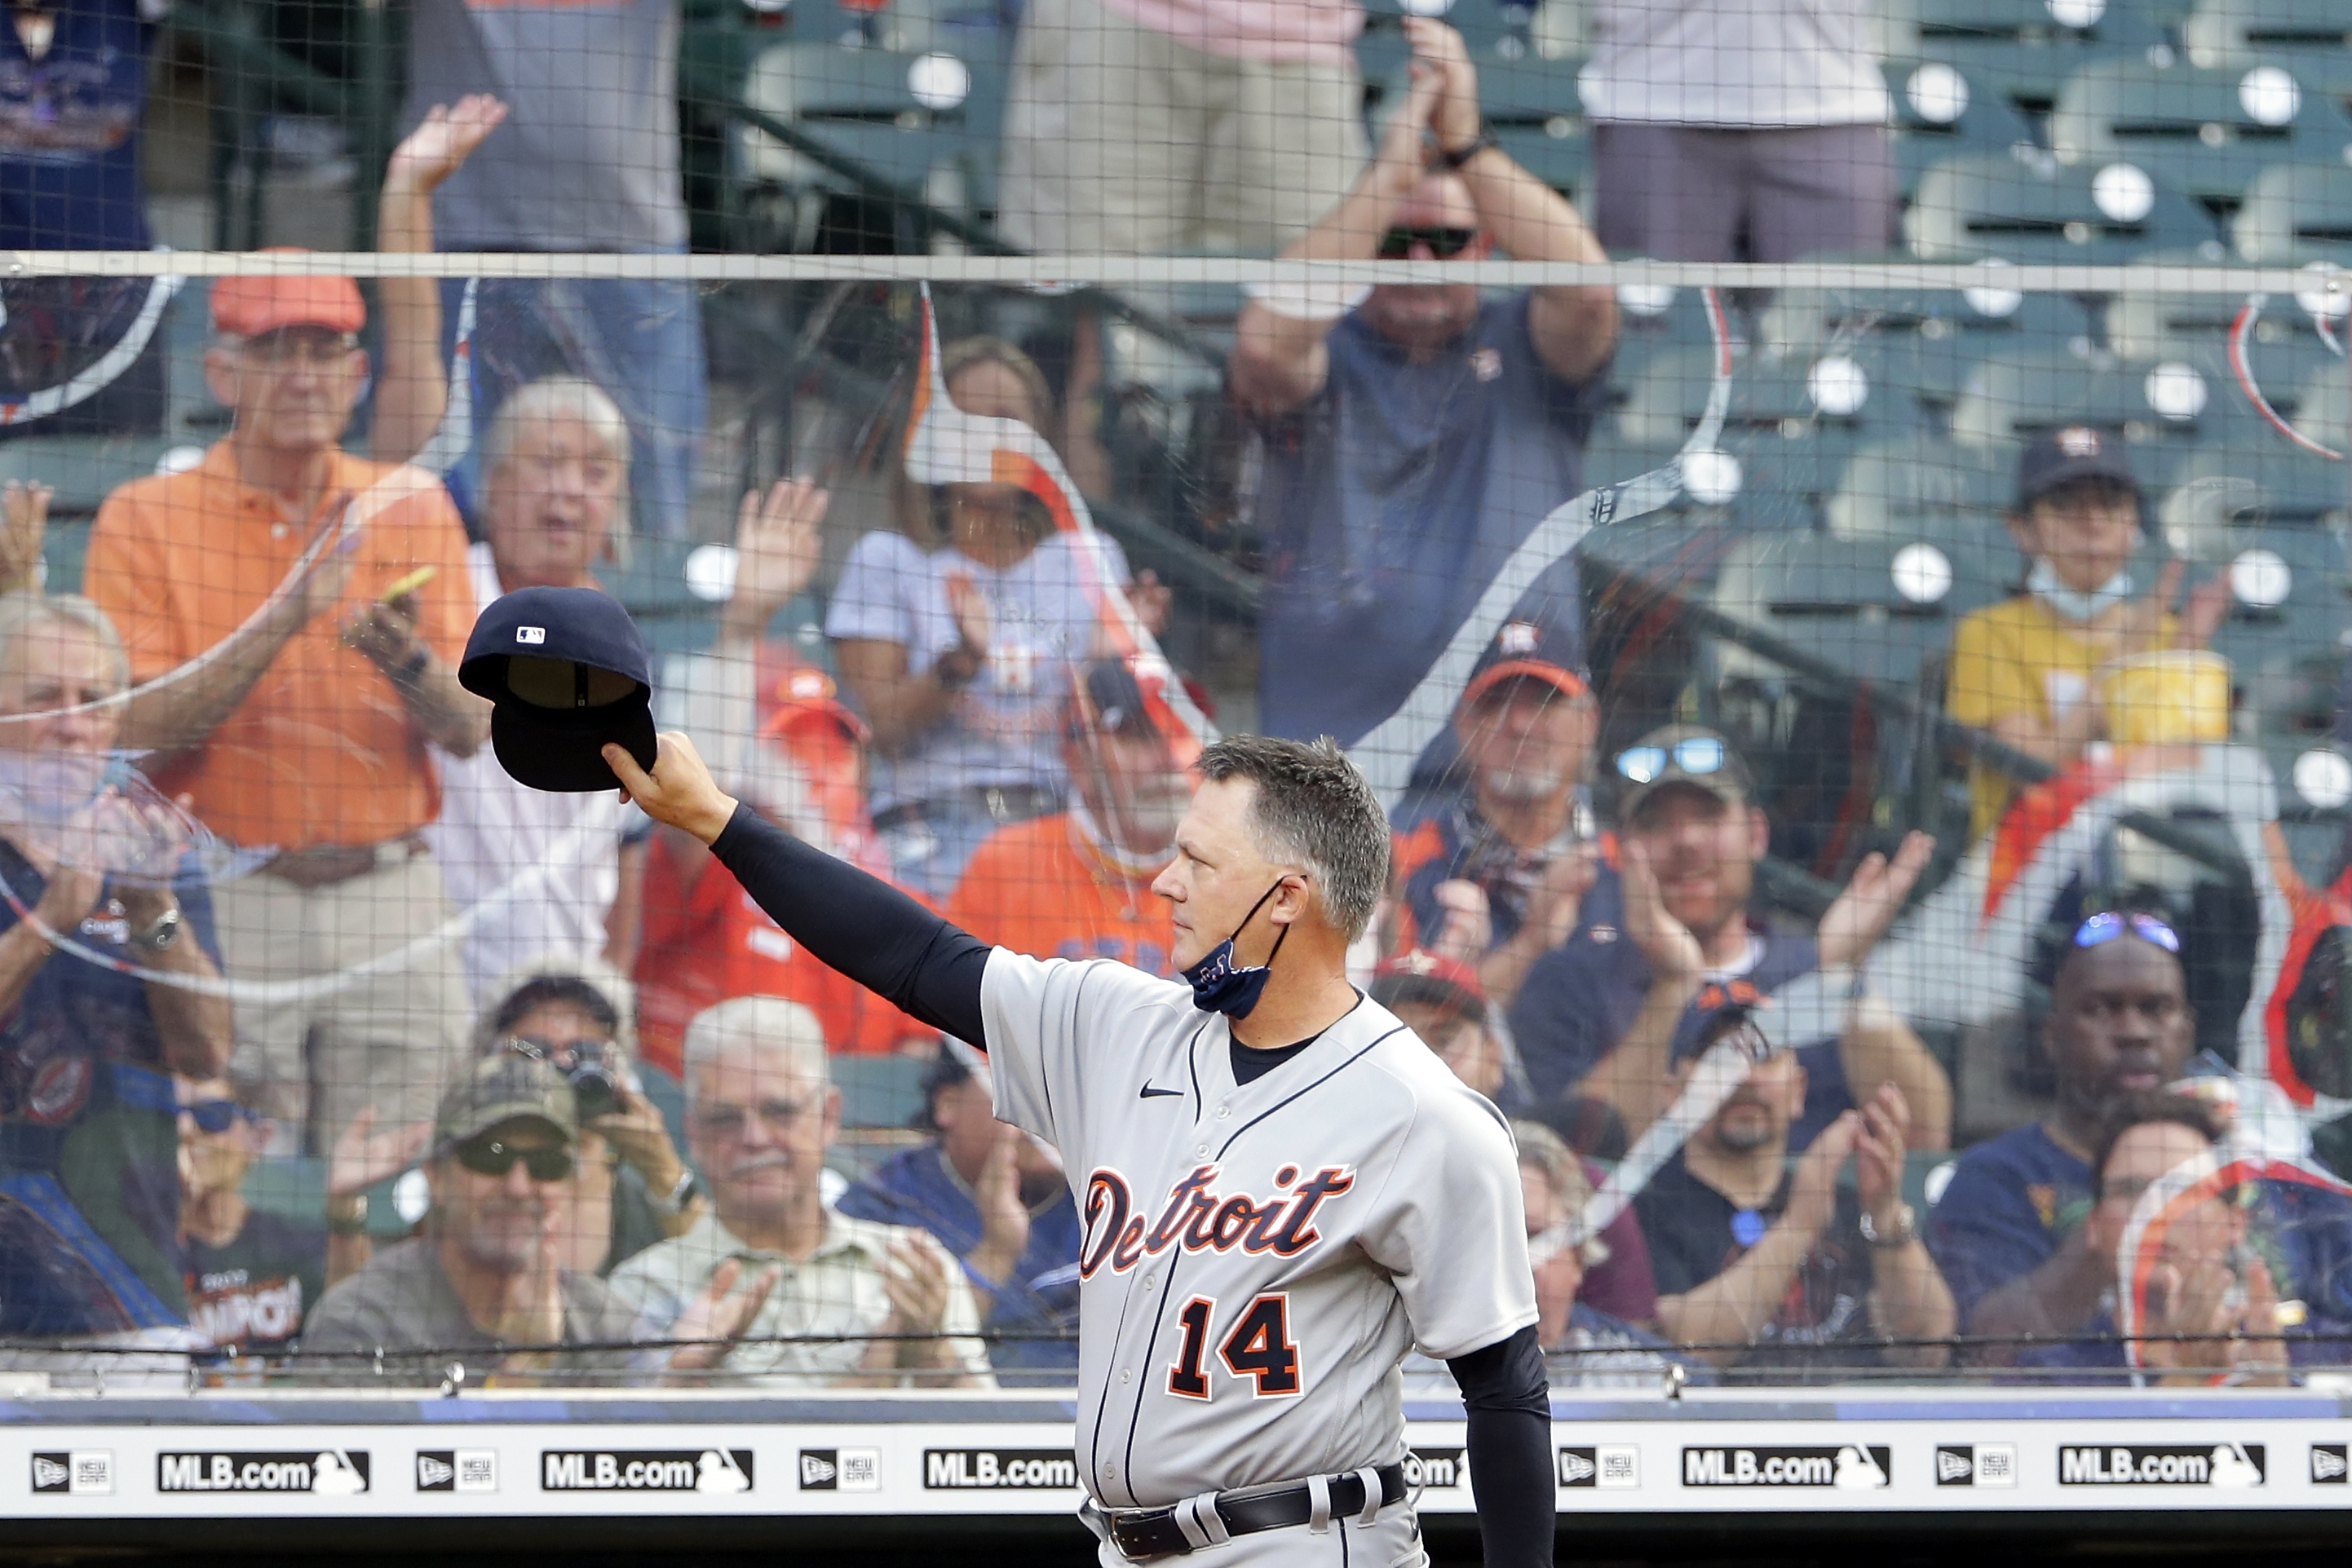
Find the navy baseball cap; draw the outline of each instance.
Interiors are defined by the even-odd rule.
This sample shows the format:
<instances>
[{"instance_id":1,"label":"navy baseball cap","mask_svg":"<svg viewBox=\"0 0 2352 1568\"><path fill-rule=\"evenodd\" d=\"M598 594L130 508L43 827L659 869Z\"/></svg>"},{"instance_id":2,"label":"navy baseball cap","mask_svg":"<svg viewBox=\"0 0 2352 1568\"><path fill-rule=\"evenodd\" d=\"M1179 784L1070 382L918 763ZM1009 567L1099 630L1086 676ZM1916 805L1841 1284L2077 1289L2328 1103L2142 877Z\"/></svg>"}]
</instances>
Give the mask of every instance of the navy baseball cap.
<instances>
[{"instance_id":1,"label":"navy baseball cap","mask_svg":"<svg viewBox=\"0 0 2352 1568\"><path fill-rule=\"evenodd\" d=\"M1743 977L1706 983L1679 1020L1670 1044L1670 1063L1676 1066L1698 1056L1731 1030L1751 1021L1769 1002L1756 987Z\"/></svg>"},{"instance_id":2,"label":"navy baseball cap","mask_svg":"<svg viewBox=\"0 0 2352 1568\"><path fill-rule=\"evenodd\" d=\"M2015 507L2021 514L2042 497L2064 486L2087 478L2106 479L2138 494L2140 486L2129 463L2126 444L2118 435L2084 424L2070 424L2036 434L2020 455Z\"/></svg>"},{"instance_id":3,"label":"navy baseball cap","mask_svg":"<svg viewBox=\"0 0 2352 1568\"><path fill-rule=\"evenodd\" d=\"M1157 733L1142 688L1128 661L1120 658L1102 658L1085 666L1067 716L1067 731L1074 739L1089 732L1148 737Z\"/></svg>"},{"instance_id":4,"label":"navy baseball cap","mask_svg":"<svg viewBox=\"0 0 2352 1568\"><path fill-rule=\"evenodd\" d=\"M616 788L619 782L600 753L604 743L619 743L646 769L657 760L657 744L651 713L650 657L636 625L618 601L597 589L533 587L503 595L479 614L457 673L462 687L494 703L491 734L495 755L509 775L528 787L552 792L583 792Z\"/></svg>"},{"instance_id":5,"label":"navy baseball cap","mask_svg":"<svg viewBox=\"0 0 2352 1568\"><path fill-rule=\"evenodd\" d=\"M1497 688L1516 679L1532 679L1552 687L1561 695L1571 699L1586 696L1591 688L1581 672L1581 650L1572 630L1553 621L1515 620L1506 622L1481 657L1461 697L1461 706L1470 708Z\"/></svg>"}]
</instances>

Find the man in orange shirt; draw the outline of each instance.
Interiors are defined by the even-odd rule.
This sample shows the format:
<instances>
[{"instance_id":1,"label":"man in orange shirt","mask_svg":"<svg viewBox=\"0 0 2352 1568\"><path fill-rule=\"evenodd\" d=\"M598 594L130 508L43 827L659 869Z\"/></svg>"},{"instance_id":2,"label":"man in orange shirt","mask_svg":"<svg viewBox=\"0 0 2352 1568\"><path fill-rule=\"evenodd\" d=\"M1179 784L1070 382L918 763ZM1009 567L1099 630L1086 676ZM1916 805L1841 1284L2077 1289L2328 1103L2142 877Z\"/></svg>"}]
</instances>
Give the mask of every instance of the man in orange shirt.
<instances>
[{"instance_id":1,"label":"man in orange shirt","mask_svg":"<svg viewBox=\"0 0 2352 1568\"><path fill-rule=\"evenodd\" d=\"M124 634L139 687L126 714L122 745L153 752L159 783L260 862L258 871L215 888L219 936L231 977L243 982L302 982L237 1002L232 1072L273 1115L309 1121L320 1151L370 1103L385 1122L426 1119L462 1044L468 1008L441 875L418 834L440 807L427 742L468 756L487 735L488 706L458 688L453 672L473 619L462 526L440 484L418 471L352 459L336 444L366 380L363 302L348 277L225 278L212 292L215 340L205 358L208 388L236 413L232 433L191 470L130 482L104 503L89 545L86 586Z\"/></svg>"},{"instance_id":2,"label":"man in orange shirt","mask_svg":"<svg viewBox=\"0 0 2352 1568\"><path fill-rule=\"evenodd\" d=\"M1042 957L1111 957L1160 976L1171 972L1172 905L1151 893L1150 884L1172 856L1175 830L1191 798L1192 783L1152 724L1135 677L1124 661L1108 658L1088 665L1066 710L1063 752L1072 793L1067 811L1004 827L986 840L964 872L947 909L947 919L991 944Z\"/></svg>"}]
</instances>

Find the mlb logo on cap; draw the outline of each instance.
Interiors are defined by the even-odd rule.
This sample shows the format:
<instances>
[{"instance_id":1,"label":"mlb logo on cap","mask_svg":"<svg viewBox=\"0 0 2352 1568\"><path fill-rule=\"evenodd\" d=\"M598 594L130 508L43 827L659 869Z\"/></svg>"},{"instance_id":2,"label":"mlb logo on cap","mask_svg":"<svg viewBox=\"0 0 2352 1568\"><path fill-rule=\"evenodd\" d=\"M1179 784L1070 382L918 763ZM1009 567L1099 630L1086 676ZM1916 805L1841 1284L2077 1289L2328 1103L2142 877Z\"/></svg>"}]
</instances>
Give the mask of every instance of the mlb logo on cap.
<instances>
[{"instance_id":1,"label":"mlb logo on cap","mask_svg":"<svg viewBox=\"0 0 2352 1568\"><path fill-rule=\"evenodd\" d=\"M529 787L556 792L581 792L616 788L619 782L600 753L604 743L618 743L649 770L658 753L650 709L650 660L641 634L622 605L600 591L582 588L527 588L503 596L480 613L457 674L464 688L494 703L491 736L495 755L509 775Z\"/></svg>"}]
</instances>

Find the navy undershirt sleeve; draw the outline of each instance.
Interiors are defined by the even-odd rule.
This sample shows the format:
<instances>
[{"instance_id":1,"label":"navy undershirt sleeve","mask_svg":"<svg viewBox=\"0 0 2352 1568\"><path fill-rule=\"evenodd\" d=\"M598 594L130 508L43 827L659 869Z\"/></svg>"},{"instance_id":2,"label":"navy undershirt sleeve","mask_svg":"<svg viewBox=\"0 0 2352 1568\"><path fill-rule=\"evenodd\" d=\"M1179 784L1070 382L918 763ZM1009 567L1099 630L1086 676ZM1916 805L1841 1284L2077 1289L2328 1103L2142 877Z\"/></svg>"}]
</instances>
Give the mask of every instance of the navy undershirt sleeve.
<instances>
[{"instance_id":1,"label":"navy undershirt sleeve","mask_svg":"<svg viewBox=\"0 0 2352 1568\"><path fill-rule=\"evenodd\" d=\"M985 1050L981 984L992 948L877 877L823 852L767 821L749 807L740 804L711 851L763 911L814 956L920 1020Z\"/></svg>"},{"instance_id":2,"label":"navy undershirt sleeve","mask_svg":"<svg viewBox=\"0 0 2352 1568\"><path fill-rule=\"evenodd\" d=\"M1466 1455L1481 1531L1485 1568L1551 1568L1555 1554L1556 1485L1552 1470L1550 1404L1548 1375L1533 1324L1496 1343L1447 1361L1462 1392L1466 1413Z\"/></svg>"}]
</instances>

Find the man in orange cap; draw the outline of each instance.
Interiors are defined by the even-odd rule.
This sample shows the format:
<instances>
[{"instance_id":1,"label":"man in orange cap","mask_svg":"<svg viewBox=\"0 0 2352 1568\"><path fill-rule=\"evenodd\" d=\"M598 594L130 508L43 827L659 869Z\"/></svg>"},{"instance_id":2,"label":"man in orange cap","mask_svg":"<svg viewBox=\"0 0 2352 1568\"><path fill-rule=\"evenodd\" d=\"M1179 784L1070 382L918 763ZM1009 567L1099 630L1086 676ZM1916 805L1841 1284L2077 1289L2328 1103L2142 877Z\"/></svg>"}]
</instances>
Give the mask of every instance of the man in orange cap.
<instances>
[{"instance_id":1,"label":"man in orange cap","mask_svg":"<svg viewBox=\"0 0 2352 1568\"><path fill-rule=\"evenodd\" d=\"M1486 995L1507 1009L1533 962L1588 923L1617 921L1620 902L1614 872L1607 868L1586 793L1586 773L1599 723L1598 704L1577 665L1574 629L1553 622L1515 619L1501 628L1461 695L1452 727L1461 758L1452 771L1466 779L1462 795L1401 814L1391 873L1400 894L1393 952L1426 947L1475 965Z\"/></svg>"},{"instance_id":2,"label":"man in orange cap","mask_svg":"<svg viewBox=\"0 0 2352 1568\"><path fill-rule=\"evenodd\" d=\"M260 870L215 889L220 939L232 977L245 982L314 980L236 1004L235 1074L278 1117L311 1120L320 1149L372 1103L388 1121L427 1118L462 1041L467 1006L441 875L419 835L441 804L426 744L469 756L487 733L488 706L458 687L453 670L472 620L462 527L442 486L421 472L356 460L337 445L368 372L357 339L366 315L357 287L343 277L247 276L219 281L211 298L216 336L205 359L209 390L236 414L232 432L193 469L127 483L103 505L89 547L86 591L110 612L128 644L138 686L126 716L121 744L156 754L159 781L220 834L261 860Z\"/></svg>"}]
</instances>

